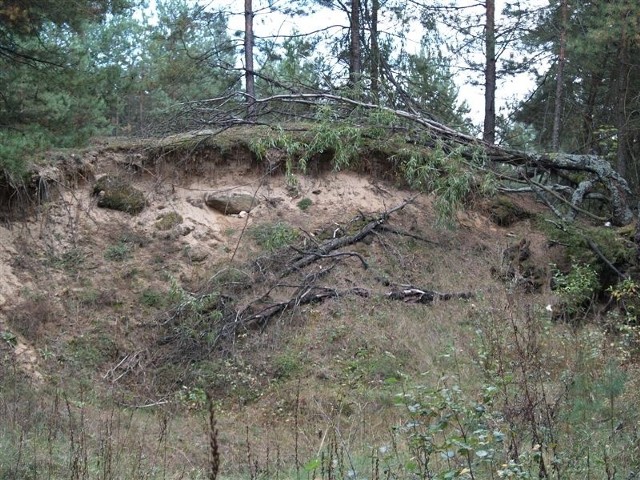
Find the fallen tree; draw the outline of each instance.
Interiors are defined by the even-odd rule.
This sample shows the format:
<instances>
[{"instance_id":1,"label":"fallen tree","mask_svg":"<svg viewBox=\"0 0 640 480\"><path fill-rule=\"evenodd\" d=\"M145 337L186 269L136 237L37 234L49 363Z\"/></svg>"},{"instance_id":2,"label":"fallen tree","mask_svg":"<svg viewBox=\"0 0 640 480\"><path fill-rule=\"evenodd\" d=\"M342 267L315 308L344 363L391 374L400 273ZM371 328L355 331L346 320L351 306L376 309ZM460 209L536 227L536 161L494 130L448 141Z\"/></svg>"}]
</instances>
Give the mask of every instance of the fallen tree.
<instances>
[{"instance_id":1,"label":"fallen tree","mask_svg":"<svg viewBox=\"0 0 640 480\"><path fill-rule=\"evenodd\" d=\"M230 127L245 124L275 125L282 120L297 118L313 119L314 109L331 107L335 109L335 121L351 122L354 127L365 127L366 117L354 115L354 111L377 111L393 116L403 123L410 142L423 144L428 147L438 147L449 153L454 151L467 160L470 168L495 174L501 183L499 189L514 193L533 193L557 215L567 221L573 221L580 213L601 221L608 221L617 226L627 225L633 218L629 202L633 195L626 180L616 172L607 160L599 156L559 153L542 153L526 152L489 144L475 137L455 130L423 114L390 108L337 95L321 93L275 95L267 98L253 99L257 109L256 120L249 122L243 117L242 102L235 98L238 94L181 104L180 116L192 118L194 128L206 126L208 130L200 131L194 136L213 135ZM604 215L590 212L585 205L586 200L597 200L603 207ZM306 106L306 118L295 106ZM412 129L420 134L410 135ZM503 170L496 170L501 165Z\"/></svg>"}]
</instances>

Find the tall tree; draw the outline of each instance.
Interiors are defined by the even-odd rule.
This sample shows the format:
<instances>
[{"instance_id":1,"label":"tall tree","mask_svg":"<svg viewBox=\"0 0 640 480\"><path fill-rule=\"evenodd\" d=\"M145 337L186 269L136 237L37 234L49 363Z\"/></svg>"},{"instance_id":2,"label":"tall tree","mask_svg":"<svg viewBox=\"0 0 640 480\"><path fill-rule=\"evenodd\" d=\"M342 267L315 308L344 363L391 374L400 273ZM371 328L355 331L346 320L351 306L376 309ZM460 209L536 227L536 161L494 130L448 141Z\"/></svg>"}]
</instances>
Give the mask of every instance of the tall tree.
<instances>
[{"instance_id":1,"label":"tall tree","mask_svg":"<svg viewBox=\"0 0 640 480\"><path fill-rule=\"evenodd\" d=\"M615 124L617 128L618 138L616 157L617 170L623 177L627 176L629 166L632 137L629 112L627 110L629 100L631 65L630 61L631 39L633 35L637 35L637 30L640 25L638 21L640 17L637 12L635 22L629 22L629 16L633 18L630 4L624 0L619 3L618 8L611 13L618 18L620 23L618 39L616 60L617 64L616 105Z\"/></svg>"},{"instance_id":2,"label":"tall tree","mask_svg":"<svg viewBox=\"0 0 640 480\"><path fill-rule=\"evenodd\" d=\"M38 62L52 62L47 57L47 52L33 44L26 44L21 41L30 38L35 38L43 28L50 24L61 26L78 31L87 20L98 20L108 14L112 14L130 8L136 3L132 0L61 0L54 2L47 0L3 0L0 4L0 56L3 62L17 62L21 63Z\"/></svg>"},{"instance_id":3,"label":"tall tree","mask_svg":"<svg viewBox=\"0 0 640 480\"><path fill-rule=\"evenodd\" d=\"M560 6L561 12L561 21L559 31L559 48L557 60L556 85L552 138L552 150L556 153L559 149L559 144L562 106L563 97L564 69L566 61L566 49L568 22L568 0L561 0Z\"/></svg>"},{"instance_id":4,"label":"tall tree","mask_svg":"<svg viewBox=\"0 0 640 480\"><path fill-rule=\"evenodd\" d=\"M255 120L256 114L256 108L255 101L256 97L255 86L254 63L254 37L253 24L254 14L252 0L244 0L245 31L244 34L244 50L245 72L245 90L247 97L247 117L249 121Z\"/></svg>"},{"instance_id":5,"label":"tall tree","mask_svg":"<svg viewBox=\"0 0 640 480\"><path fill-rule=\"evenodd\" d=\"M495 136L496 114L495 104L496 84L496 38L495 15L495 0L485 0L485 15L486 19L485 30L485 91L484 95L485 99L483 133L483 140L490 144L495 143Z\"/></svg>"},{"instance_id":6,"label":"tall tree","mask_svg":"<svg viewBox=\"0 0 640 480\"><path fill-rule=\"evenodd\" d=\"M370 78L371 92L374 102L379 102L380 96L380 65L381 61L379 35L379 22L380 0L372 0L370 11Z\"/></svg>"},{"instance_id":7,"label":"tall tree","mask_svg":"<svg viewBox=\"0 0 640 480\"><path fill-rule=\"evenodd\" d=\"M553 32L562 31L563 17L566 18L566 39L565 58L561 81L563 107L558 122L554 119L556 112L558 82L549 82L550 78L558 77L559 59L557 55L549 69L540 73L537 91L520 107L516 117L536 128L540 144L553 147L555 139L553 125L562 125L562 135L558 136L557 146L563 150L606 155L632 185L639 185L640 131L640 118L635 112L640 111L640 65L630 59L640 56L640 38L636 33L640 27L640 4L627 0L614 0L603 2L592 0L570 4L564 17L562 0L555 0L541 17L538 25L529 38L529 42L541 50L560 52L562 38Z\"/></svg>"},{"instance_id":8,"label":"tall tree","mask_svg":"<svg viewBox=\"0 0 640 480\"><path fill-rule=\"evenodd\" d=\"M71 145L84 139L102 125L104 103L100 102L96 85L88 75L83 75L91 61L88 52L77 43L85 26L130 7L132 3L126 0L63 0L56 2L37 0L26 2L19 0L6 0L0 3L0 169L4 175L14 177L24 172L28 154L50 145Z\"/></svg>"},{"instance_id":9,"label":"tall tree","mask_svg":"<svg viewBox=\"0 0 640 480\"><path fill-rule=\"evenodd\" d=\"M424 2L424 16L436 25L441 34L448 54L456 57L456 64L471 85L484 87L484 101L482 135L485 142L492 143L496 142L496 94L499 82L513 75L527 71L532 63L523 50L518 47L521 39L526 33L535 9L529 5L535 3L528 0L516 0L503 3L504 9L497 10L497 0L482 0L478 2L455 2L443 0L439 2Z\"/></svg>"},{"instance_id":10,"label":"tall tree","mask_svg":"<svg viewBox=\"0 0 640 480\"><path fill-rule=\"evenodd\" d=\"M360 34L362 26L361 21L361 7L360 0L351 0L351 5L349 13L350 25L349 32L350 30L349 57L349 86L356 89L361 79L362 68L361 47L361 34Z\"/></svg>"}]
</instances>

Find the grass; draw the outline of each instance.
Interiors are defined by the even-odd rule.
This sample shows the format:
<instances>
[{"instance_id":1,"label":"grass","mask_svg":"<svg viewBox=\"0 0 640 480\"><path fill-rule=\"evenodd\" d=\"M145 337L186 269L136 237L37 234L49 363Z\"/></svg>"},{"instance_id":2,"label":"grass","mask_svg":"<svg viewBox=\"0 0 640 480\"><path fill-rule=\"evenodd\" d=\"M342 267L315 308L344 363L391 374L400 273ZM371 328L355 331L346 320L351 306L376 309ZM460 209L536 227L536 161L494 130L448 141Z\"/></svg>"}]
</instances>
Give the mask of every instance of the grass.
<instances>
[{"instance_id":1,"label":"grass","mask_svg":"<svg viewBox=\"0 0 640 480\"><path fill-rule=\"evenodd\" d=\"M297 202L297 204L298 208L303 211L307 211L311 206L314 202L310 199L306 197Z\"/></svg>"},{"instance_id":2,"label":"grass","mask_svg":"<svg viewBox=\"0 0 640 480\"><path fill-rule=\"evenodd\" d=\"M83 259L91 254L86 247L49 265L59 278L48 277L51 294L33 298L31 303L6 304L10 328L0 331L0 478L93 478L350 479L477 478L550 478L625 478L638 469L640 378L637 366L640 336L621 306L637 296L636 287L628 284L608 312L571 326L554 320L544 307L562 290L527 294L511 289L490 276L490 266L500 265L505 231L462 229L443 233L429 228L435 219L427 202L406 216L392 216L398 227L439 241L434 245L399 235L376 234L371 244L357 244L346 248L367 258L368 269L352 257L325 258L310 269L275 280L281 287L270 290L254 279L269 277L256 262L236 263L215 273L202 273L207 282L189 283L179 269L169 278L169 263L143 247L150 241L141 236L112 237L99 269L82 271ZM209 341L225 308L243 309L249 300L260 295L259 309L282 299L335 261L338 266L320 281L323 286L343 290L363 286L371 294L367 297L345 295L322 303L295 305L266 324L241 330L224 346ZM384 297L396 283L446 291L474 291L476 298L423 305L394 301ZM264 250L277 251L299 239L296 229L284 221L266 221L250 229L250 237ZM10 352L26 339L34 347L45 382L30 381ZM142 265L145 254L147 262L163 263L163 281L171 280L171 289L165 294ZM453 204L468 197L467 185L446 184ZM181 343L181 357L167 362L162 349L177 338ZM70 286L69 297L57 297L56 282ZM530 228L514 224L509 231L528 234ZM581 283L564 272L566 285ZM122 283L112 300L114 278ZM125 270L109 267L126 260ZM76 315L69 315L69 306L75 300ZM162 243L163 256L171 245ZM199 347L205 353L191 357Z\"/></svg>"},{"instance_id":3,"label":"grass","mask_svg":"<svg viewBox=\"0 0 640 480\"><path fill-rule=\"evenodd\" d=\"M250 233L252 237L260 247L270 252L275 251L292 244L298 239L299 235L295 229L285 222L278 222L276 223L263 223L251 228Z\"/></svg>"},{"instance_id":4,"label":"grass","mask_svg":"<svg viewBox=\"0 0 640 480\"><path fill-rule=\"evenodd\" d=\"M263 395L251 399L241 411L223 401L216 406L217 442L222 450L219 478L387 478L467 477L472 471L476 479L537 477L541 469L557 469L558 478L605 478L614 468L625 476L639 465L634 426L640 419L635 408L640 378L620 366L609 345L625 346L592 323L577 330L552 323L546 311L522 300L496 305L494 296L471 306L463 302L442 304L433 309L384 302L375 305L375 315L359 315L367 302L339 302L337 314L318 317L306 328L297 327L285 338L274 331L255 338L237 352L236 378L254 376ZM124 407L119 389L90 395L81 384L65 380L56 390L42 393L15 375L8 364L3 364L0 398L2 408L0 462L3 478L208 478L210 468L206 391L198 388L182 389L180 394L145 409ZM89 371L108 359L112 366L119 362L108 345L97 336L73 343L73 359ZM257 341L283 350L273 357L273 383L260 381L260 356L253 356L254 367L242 366L242 358L258 346ZM447 322L454 311L467 311L467 322Z\"/></svg>"},{"instance_id":5,"label":"grass","mask_svg":"<svg viewBox=\"0 0 640 480\"><path fill-rule=\"evenodd\" d=\"M132 248L130 244L121 241L116 244L109 246L104 253L104 257L108 260L115 262L122 262L130 258Z\"/></svg>"}]
</instances>

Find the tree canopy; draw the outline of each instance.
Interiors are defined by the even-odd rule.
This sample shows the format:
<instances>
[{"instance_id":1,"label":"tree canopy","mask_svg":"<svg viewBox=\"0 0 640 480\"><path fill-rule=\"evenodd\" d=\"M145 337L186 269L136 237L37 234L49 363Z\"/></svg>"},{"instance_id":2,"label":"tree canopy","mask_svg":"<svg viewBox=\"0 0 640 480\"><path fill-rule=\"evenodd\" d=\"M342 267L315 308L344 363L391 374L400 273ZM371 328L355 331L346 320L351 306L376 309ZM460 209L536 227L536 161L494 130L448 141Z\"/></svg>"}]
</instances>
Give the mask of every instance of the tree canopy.
<instances>
[{"instance_id":1,"label":"tree canopy","mask_svg":"<svg viewBox=\"0 0 640 480\"><path fill-rule=\"evenodd\" d=\"M244 11L231 11L230 7L191 0L157 0L153 12L145 3L129 0L29 2L10 0L0 3L0 165L8 177L17 178L26 170L28 154L45 147L80 145L93 135L155 135L242 122L275 122L285 114L317 120L318 106L299 98L342 98L438 123L436 136L453 129L473 143L482 128L471 121L466 103L458 96L461 83L484 83L485 101L484 141L528 150L597 155L609 162L635 188L638 184L640 74L634 60L640 52L637 32L640 21L640 9L630 0L573 4L564 0L554 0L544 7L527 0L508 4L502 12L491 2L468 7L454 3L393 0L307 1L293 4L262 1L246 2ZM526 70L537 76L535 89L527 99L513 105L509 115L496 116L494 99L501 77ZM331 25L302 29L302 20L312 12L332 18ZM233 31L229 25L236 16L246 19L245 31ZM296 101L269 105L261 100L291 95ZM350 115L355 125L367 119L355 119L342 102L336 115ZM286 21L299 25L291 30L273 26ZM246 111L247 98L253 106Z\"/></svg>"}]
</instances>

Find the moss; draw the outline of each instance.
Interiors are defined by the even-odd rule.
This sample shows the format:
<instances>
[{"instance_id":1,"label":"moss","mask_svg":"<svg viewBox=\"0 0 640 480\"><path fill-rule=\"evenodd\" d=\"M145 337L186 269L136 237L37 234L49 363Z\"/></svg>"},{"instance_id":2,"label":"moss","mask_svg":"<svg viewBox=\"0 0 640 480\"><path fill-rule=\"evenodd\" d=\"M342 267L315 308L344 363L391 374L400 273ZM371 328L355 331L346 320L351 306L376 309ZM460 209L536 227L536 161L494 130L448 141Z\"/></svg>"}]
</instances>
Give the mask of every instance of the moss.
<instances>
[{"instance_id":1,"label":"moss","mask_svg":"<svg viewBox=\"0 0 640 480\"><path fill-rule=\"evenodd\" d=\"M183 222L183 217L176 212L168 212L158 216L157 220L155 223L155 228L159 230L164 231L169 230Z\"/></svg>"},{"instance_id":2,"label":"moss","mask_svg":"<svg viewBox=\"0 0 640 480\"><path fill-rule=\"evenodd\" d=\"M146 207L146 201L142 192L136 189L120 177L107 175L98 180L94 186L93 193L99 196L98 205L99 207L112 209L125 212L132 214L138 214Z\"/></svg>"},{"instance_id":3,"label":"moss","mask_svg":"<svg viewBox=\"0 0 640 480\"><path fill-rule=\"evenodd\" d=\"M566 253L568 258L572 259L574 263L596 264L602 261L589 245L589 240L593 241L608 260L614 265L623 266L633 263L635 252L635 248L632 242L614 228L587 226L575 224L565 224L557 222L543 221L539 225L541 229L553 241L566 246Z\"/></svg>"},{"instance_id":4,"label":"moss","mask_svg":"<svg viewBox=\"0 0 640 480\"><path fill-rule=\"evenodd\" d=\"M496 224L503 227L507 227L517 222L532 217L531 213L514 204L507 196L497 196L492 202L489 207L491 220Z\"/></svg>"}]
</instances>

